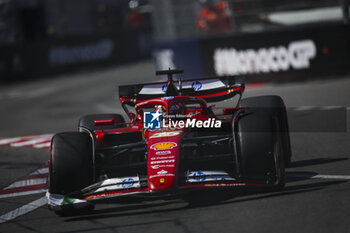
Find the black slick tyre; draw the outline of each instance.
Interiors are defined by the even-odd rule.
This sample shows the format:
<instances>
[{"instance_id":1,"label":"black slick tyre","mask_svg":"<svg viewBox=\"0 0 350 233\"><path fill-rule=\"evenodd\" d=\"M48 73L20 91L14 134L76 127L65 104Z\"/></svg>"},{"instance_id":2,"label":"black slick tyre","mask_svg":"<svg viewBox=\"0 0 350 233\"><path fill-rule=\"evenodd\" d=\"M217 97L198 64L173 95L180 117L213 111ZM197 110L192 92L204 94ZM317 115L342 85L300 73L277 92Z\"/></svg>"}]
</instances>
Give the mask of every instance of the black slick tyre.
<instances>
[{"instance_id":1,"label":"black slick tyre","mask_svg":"<svg viewBox=\"0 0 350 233\"><path fill-rule=\"evenodd\" d=\"M66 132L57 134L52 138L50 155L49 178L49 193L63 195L67 195L80 190L92 184L93 182L93 163L92 140L88 134L77 132ZM73 212L75 213L78 211L68 206L67 207L55 212L59 215L68 215ZM91 206L80 210L92 209Z\"/></svg>"},{"instance_id":2,"label":"black slick tyre","mask_svg":"<svg viewBox=\"0 0 350 233\"><path fill-rule=\"evenodd\" d=\"M255 112L269 112L272 116L277 118L278 124L278 131L280 131L282 152L284 157L285 164L286 168L290 164L292 155L290 139L288 121L286 109L283 99L279 96L271 95L266 96L262 96L252 97L246 98L241 100L239 104L240 107L249 108Z\"/></svg>"},{"instance_id":3,"label":"black slick tyre","mask_svg":"<svg viewBox=\"0 0 350 233\"><path fill-rule=\"evenodd\" d=\"M245 181L255 183L264 183L270 186L272 190L284 188L285 179L284 181L284 164L283 157L281 154L280 140L279 135L276 129L276 121L269 113L259 112L250 112L238 118L236 138L237 138L237 149L240 166L240 173Z\"/></svg>"}]
</instances>

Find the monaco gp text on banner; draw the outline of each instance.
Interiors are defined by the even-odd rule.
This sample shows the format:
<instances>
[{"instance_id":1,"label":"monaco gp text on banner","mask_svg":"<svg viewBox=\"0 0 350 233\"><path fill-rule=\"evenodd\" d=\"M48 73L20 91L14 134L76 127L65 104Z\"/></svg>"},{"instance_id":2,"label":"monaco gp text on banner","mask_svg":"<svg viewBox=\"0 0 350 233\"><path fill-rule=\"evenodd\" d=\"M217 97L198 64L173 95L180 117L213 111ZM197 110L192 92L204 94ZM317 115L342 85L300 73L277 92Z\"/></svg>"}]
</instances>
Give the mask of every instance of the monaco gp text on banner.
<instances>
[{"instance_id":1,"label":"monaco gp text on banner","mask_svg":"<svg viewBox=\"0 0 350 233\"><path fill-rule=\"evenodd\" d=\"M289 43L288 47L282 46L278 46L266 48L261 48L256 50L252 49L238 50L234 48L216 48L214 54L214 64L216 75L228 75L251 74L286 71L292 68L295 69L304 69L310 67L310 60L316 56L316 48L315 43L311 40L301 40Z\"/></svg>"}]
</instances>

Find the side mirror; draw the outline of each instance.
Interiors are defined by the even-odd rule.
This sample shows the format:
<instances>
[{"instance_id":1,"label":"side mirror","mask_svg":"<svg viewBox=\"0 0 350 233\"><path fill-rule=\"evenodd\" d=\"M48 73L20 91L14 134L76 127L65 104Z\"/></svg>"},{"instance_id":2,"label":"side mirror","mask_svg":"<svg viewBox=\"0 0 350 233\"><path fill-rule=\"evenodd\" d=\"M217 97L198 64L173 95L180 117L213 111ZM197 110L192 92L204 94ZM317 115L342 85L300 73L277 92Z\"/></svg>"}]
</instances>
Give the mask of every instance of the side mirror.
<instances>
[{"instance_id":1,"label":"side mirror","mask_svg":"<svg viewBox=\"0 0 350 233\"><path fill-rule=\"evenodd\" d=\"M113 118L109 119L106 119L94 120L94 126L105 126L114 125L115 123L115 119Z\"/></svg>"}]
</instances>

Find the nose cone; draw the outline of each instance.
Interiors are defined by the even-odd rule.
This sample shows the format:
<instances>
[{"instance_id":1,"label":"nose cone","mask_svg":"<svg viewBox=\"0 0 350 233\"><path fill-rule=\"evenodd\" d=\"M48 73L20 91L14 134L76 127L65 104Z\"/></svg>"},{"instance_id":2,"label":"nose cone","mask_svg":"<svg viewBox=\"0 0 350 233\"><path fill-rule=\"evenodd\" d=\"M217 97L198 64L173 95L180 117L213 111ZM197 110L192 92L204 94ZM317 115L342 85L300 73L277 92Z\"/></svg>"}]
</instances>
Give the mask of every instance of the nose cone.
<instances>
[{"instance_id":1,"label":"nose cone","mask_svg":"<svg viewBox=\"0 0 350 233\"><path fill-rule=\"evenodd\" d=\"M161 176L159 177L150 179L149 188L152 190L157 191L164 190L168 190L174 187L174 177L166 176Z\"/></svg>"},{"instance_id":2,"label":"nose cone","mask_svg":"<svg viewBox=\"0 0 350 233\"><path fill-rule=\"evenodd\" d=\"M173 188L177 185L176 178L177 163L178 151L178 147L179 137L182 131L170 131L173 133L161 132L157 131L155 132L151 132L146 135L148 147L147 161L148 165L147 174L148 172L148 181L149 189L155 191L159 191L168 190Z\"/></svg>"}]
</instances>

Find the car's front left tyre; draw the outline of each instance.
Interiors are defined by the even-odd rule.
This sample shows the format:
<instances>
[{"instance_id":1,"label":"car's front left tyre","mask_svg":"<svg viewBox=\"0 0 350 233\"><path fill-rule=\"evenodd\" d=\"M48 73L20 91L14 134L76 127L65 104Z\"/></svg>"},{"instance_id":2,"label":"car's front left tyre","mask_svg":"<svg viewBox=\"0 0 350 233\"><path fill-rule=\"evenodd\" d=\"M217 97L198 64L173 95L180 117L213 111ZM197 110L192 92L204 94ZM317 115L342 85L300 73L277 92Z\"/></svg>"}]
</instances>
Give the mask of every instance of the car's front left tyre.
<instances>
[{"instance_id":1,"label":"car's front left tyre","mask_svg":"<svg viewBox=\"0 0 350 233\"><path fill-rule=\"evenodd\" d=\"M278 122L276 120L270 113L257 111L258 112L249 112L249 111L239 118L237 126L235 136L237 139L237 150L240 168L240 173L245 181L249 183L264 183L270 187L271 187L271 191L282 189L285 183L284 168L284 158L282 154L281 141L281 137L277 127Z\"/></svg>"}]
</instances>

